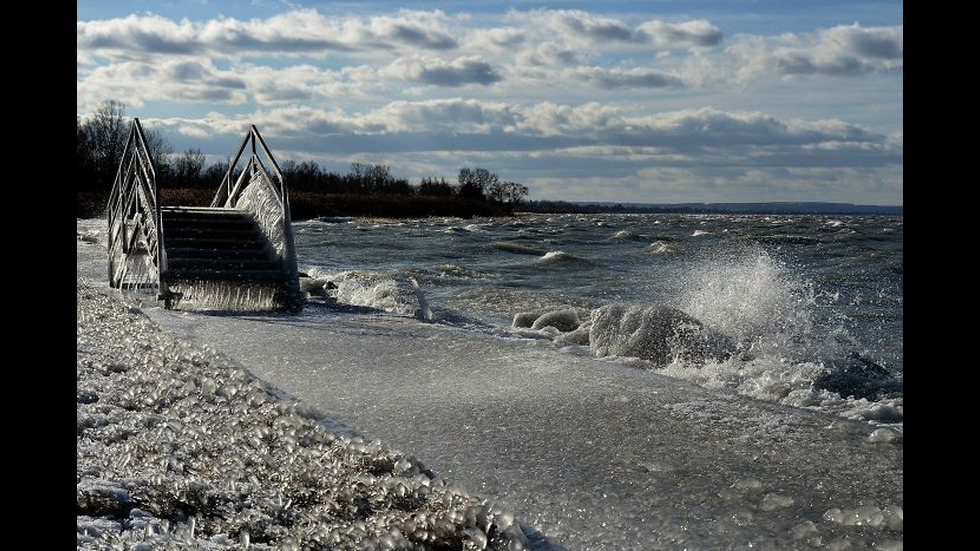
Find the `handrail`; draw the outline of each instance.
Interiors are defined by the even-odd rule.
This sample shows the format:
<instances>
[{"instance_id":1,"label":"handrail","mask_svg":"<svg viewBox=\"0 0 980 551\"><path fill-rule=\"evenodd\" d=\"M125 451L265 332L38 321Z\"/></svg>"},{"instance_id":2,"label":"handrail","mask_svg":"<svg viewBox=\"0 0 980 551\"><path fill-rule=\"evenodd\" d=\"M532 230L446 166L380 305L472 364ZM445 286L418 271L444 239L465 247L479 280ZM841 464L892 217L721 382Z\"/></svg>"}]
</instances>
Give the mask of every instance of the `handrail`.
<instances>
[{"instance_id":1,"label":"handrail","mask_svg":"<svg viewBox=\"0 0 980 551\"><path fill-rule=\"evenodd\" d=\"M254 170L256 166L266 169L259 156L257 145L261 145L261 150L273 166L276 178L279 184L278 191L274 188L281 202L288 204L288 195L284 177L278 164L255 125L252 124L233 160L229 163L229 167L211 204L212 207L224 206L233 208L237 202L238 197L243 190L239 187L241 182L241 174L238 179L233 179L234 172L238 165L245 150L250 146L251 154L245 168ZM232 181L237 182L232 189Z\"/></svg>"},{"instance_id":2,"label":"handrail","mask_svg":"<svg viewBox=\"0 0 980 551\"><path fill-rule=\"evenodd\" d=\"M228 169L211 203L211 207L239 208L251 213L272 243L278 260L286 271L289 283L289 300L294 306L300 304L301 296L298 286L298 273L287 184L279 165L255 125L251 125ZM248 159L236 178L236 170L247 148L251 148ZM260 153L264 156L273 169L278 186L274 184Z\"/></svg>"},{"instance_id":3,"label":"handrail","mask_svg":"<svg viewBox=\"0 0 980 551\"><path fill-rule=\"evenodd\" d=\"M166 254L163 245L163 228L161 215L159 185L153 160L139 118L134 118L119 164L107 207L108 233L107 245L109 254L108 275L110 286L117 288L124 287L156 287L160 296L167 295L166 285L159 275L166 271ZM145 251L139 250L141 245L145 246Z\"/></svg>"}]
</instances>

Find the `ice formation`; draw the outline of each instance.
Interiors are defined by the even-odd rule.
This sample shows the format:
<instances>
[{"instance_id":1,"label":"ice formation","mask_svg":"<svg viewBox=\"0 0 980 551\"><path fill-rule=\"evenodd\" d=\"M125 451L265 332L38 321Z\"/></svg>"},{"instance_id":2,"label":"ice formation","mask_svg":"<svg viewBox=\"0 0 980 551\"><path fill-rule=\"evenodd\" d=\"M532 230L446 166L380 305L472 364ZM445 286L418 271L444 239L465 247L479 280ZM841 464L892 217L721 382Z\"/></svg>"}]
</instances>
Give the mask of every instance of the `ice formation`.
<instances>
[{"instance_id":1,"label":"ice formation","mask_svg":"<svg viewBox=\"0 0 980 551\"><path fill-rule=\"evenodd\" d=\"M523 549L529 543L511 514L492 503L470 495L433 474L418 459L356 435L331 432L311 407L279 397L261 381L216 353L182 341L156 327L142 314L79 282L77 306L77 544L79 548L302 549Z\"/></svg>"}]
</instances>

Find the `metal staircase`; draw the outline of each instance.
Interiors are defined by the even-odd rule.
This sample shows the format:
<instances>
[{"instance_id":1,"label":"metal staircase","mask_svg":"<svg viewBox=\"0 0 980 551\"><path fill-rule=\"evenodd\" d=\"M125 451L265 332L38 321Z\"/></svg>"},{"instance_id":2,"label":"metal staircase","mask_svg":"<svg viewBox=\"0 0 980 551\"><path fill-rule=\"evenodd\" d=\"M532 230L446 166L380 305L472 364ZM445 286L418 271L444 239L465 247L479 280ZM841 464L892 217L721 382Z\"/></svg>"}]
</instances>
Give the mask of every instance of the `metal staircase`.
<instances>
[{"instance_id":1,"label":"metal staircase","mask_svg":"<svg viewBox=\"0 0 980 551\"><path fill-rule=\"evenodd\" d=\"M154 289L167 308L179 307L214 310L296 309L302 305L291 225L287 187L277 163L253 124L229 168L210 207L164 207L160 204L159 183L140 123L136 118L130 132L108 205L109 282L113 288Z\"/></svg>"}]
</instances>

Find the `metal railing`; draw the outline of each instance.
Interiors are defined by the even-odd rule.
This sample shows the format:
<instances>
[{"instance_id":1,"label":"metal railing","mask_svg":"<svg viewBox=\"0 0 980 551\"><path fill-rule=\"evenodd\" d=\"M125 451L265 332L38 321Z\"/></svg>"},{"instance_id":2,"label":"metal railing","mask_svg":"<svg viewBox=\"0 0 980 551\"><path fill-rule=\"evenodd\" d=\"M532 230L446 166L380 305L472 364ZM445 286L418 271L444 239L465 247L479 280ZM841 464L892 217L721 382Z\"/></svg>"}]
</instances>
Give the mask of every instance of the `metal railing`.
<instances>
[{"instance_id":1,"label":"metal railing","mask_svg":"<svg viewBox=\"0 0 980 551\"><path fill-rule=\"evenodd\" d=\"M137 117L133 123L125 144L107 207L108 231L108 275L110 286L117 288L156 288L160 297L167 294L166 285L159 275L166 271L166 255L163 245L163 228L161 218L159 186L154 165L141 124Z\"/></svg>"},{"instance_id":2,"label":"metal railing","mask_svg":"<svg viewBox=\"0 0 980 551\"><path fill-rule=\"evenodd\" d=\"M291 221L288 188L279 166L255 125L251 125L237 153L231 162L211 204L212 207L234 208L244 210L252 214L272 244L276 258L286 273L289 284L289 302L297 305L302 301L298 285L298 270ZM246 150L250 150L247 160L236 175ZM272 169L273 179L263 160L263 156Z\"/></svg>"}]
</instances>

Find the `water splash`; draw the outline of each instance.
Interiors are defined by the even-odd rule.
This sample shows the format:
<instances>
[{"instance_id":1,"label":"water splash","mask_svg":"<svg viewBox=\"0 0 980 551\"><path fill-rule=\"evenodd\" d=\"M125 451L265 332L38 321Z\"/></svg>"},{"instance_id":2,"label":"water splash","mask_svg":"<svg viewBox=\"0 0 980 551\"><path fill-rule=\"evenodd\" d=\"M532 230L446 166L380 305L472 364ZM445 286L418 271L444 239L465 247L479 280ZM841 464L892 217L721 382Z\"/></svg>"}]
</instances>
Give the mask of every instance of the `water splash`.
<instances>
[{"instance_id":1,"label":"water splash","mask_svg":"<svg viewBox=\"0 0 980 551\"><path fill-rule=\"evenodd\" d=\"M857 397L848 397L814 385L815 380L826 374L831 361L847 356L846 345L851 341L843 325L819 326L814 321L819 309L832 305L839 297L835 294L822 292L761 247L748 246L744 248L706 255L687 271L676 300L679 307L710 327L733 339L738 352L727 360L696 364L677 358L663 370L666 374L695 382L707 388L733 391L743 395L799 407L812 408L854 419L887 424L902 423L904 418L904 399L899 395L875 401Z\"/></svg>"},{"instance_id":2,"label":"water splash","mask_svg":"<svg viewBox=\"0 0 980 551\"><path fill-rule=\"evenodd\" d=\"M714 255L696 264L687 275L678 298L679 307L705 324L735 339L742 353L753 356L772 356L788 359L801 359L836 354L836 350L813 350L813 346L826 346L828 343L815 343L812 309L816 307L817 299L813 286L797 277L790 268L760 248L749 247Z\"/></svg>"}]
</instances>

